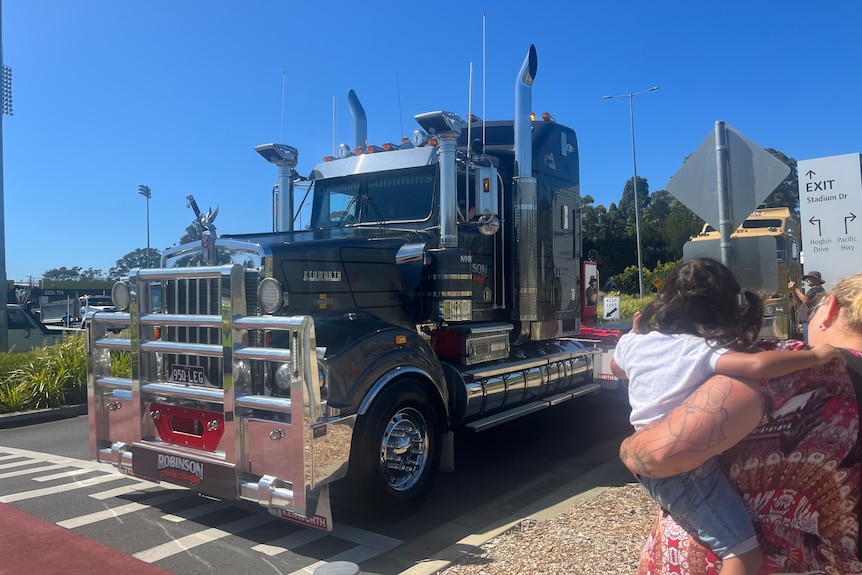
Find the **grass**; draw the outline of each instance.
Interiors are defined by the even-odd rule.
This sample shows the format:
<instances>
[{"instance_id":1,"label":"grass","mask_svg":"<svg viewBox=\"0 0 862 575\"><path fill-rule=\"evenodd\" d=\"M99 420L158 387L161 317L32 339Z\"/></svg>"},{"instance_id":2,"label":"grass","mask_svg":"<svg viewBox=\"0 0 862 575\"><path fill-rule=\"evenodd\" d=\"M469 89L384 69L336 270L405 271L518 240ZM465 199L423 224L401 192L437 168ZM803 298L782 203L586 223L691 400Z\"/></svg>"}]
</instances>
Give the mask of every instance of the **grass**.
<instances>
[{"instance_id":1,"label":"grass","mask_svg":"<svg viewBox=\"0 0 862 575\"><path fill-rule=\"evenodd\" d=\"M87 401L86 341L84 334L72 334L57 344L22 353L0 353L0 413L6 413L81 404ZM129 377L131 370L130 354L123 352L112 352L112 365L116 376Z\"/></svg>"}]
</instances>

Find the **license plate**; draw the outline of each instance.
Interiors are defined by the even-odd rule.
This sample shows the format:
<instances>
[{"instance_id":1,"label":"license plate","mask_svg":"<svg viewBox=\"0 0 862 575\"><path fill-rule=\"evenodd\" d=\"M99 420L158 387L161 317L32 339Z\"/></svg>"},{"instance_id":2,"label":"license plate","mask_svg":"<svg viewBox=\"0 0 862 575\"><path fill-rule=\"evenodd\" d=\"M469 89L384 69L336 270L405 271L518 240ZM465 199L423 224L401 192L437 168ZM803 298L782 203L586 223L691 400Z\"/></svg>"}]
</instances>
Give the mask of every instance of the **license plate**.
<instances>
[{"instance_id":1,"label":"license plate","mask_svg":"<svg viewBox=\"0 0 862 575\"><path fill-rule=\"evenodd\" d=\"M173 365L171 369L169 377L170 382L194 385L206 385L209 383L206 379L204 369L199 366Z\"/></svg>"}]
</instances>

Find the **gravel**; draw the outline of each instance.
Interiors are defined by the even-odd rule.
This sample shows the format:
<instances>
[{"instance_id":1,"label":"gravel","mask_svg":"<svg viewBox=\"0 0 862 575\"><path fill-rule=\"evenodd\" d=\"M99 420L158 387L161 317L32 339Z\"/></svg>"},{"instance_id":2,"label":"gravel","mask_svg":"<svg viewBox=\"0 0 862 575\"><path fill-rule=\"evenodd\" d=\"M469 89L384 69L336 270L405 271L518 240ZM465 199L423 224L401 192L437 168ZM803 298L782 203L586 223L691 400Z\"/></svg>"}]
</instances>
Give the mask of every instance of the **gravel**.
<instances>
[{"instance_id":1,"label":"gravel","mask_svg":"<svg viewBox=\"0 0 862 575\"><path fill-rule=\"evenodd\" d=\"M639 556L657 515L658 508L638 483L633 483L618 487L611 487L593 499L586 501L548 521L526 520L482 546L480 551L462 557L458 562L439 572L438 575L629 575L636 573Z\"/></svg>"}]
</instances>

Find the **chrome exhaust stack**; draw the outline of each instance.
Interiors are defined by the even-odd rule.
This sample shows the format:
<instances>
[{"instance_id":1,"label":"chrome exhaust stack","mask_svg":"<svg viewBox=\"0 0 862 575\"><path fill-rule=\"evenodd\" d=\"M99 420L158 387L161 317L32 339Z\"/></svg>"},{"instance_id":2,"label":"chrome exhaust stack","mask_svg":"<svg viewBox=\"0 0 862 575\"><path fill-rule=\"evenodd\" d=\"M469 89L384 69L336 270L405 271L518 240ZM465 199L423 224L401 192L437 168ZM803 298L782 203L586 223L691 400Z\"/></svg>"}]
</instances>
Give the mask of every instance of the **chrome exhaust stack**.
<instances>
[{"instance_id":1,"label":"chrome exhaust stack","mask_svg":"<svg viewBox=\"0 0 862 575\"><path fill-rule=\"evenodd\" d=\"M537 241L537 180L532 174L532 85L537 72L537 55L535 46L531 45L528 53L516 77L514 129L516 175L514 179L514 227L517 256L515 260L516 269L515 306L517 317L512 318L521 322L521 337L526 340L530 334L530 322L538 320L538 283L536 263Z\"/></svg>"},{"instance_id":2,"label":"chrome exhaust stack","mask_svg":"<svg viewBox=\"0 0 862 575\"><path fill-rule=\"evenodd\" d=\"M364 150L367 144L367 116L354 90L350 90L348 94L348 108L353 120L354 142L353 149L360 148Z\"/></svg>"}]
</instances>

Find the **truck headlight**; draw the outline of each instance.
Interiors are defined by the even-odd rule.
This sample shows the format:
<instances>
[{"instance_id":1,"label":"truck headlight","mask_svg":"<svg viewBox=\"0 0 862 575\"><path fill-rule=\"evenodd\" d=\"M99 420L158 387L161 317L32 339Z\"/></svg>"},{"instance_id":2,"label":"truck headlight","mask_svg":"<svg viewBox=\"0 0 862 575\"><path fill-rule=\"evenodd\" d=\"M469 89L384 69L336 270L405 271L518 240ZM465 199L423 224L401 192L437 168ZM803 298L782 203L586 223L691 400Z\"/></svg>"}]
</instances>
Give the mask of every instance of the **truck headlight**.
<instances>
[{"instance_id":1,"label":"truck headlight","mask_svg":"<svg viewBox=\"0 0 862 575\"><path fill-rule=\"evenodd\" d=\"M257 292L258 302L264 314L271 315L279 311L287 303L284 291L279 281L273 278L265 278L258 284Z\"/></svg>"},{"instance_id":2,"label":"truck headlight","mask_svg":"<svg viewBox=\"0 0 862 575\"><path fill-rule=\"evenodd\" d=\"M291 383L293 379L290 366L289 364L283 363L276 369L275 378L276 385L281 392L285 392L289 395L290 393Z\"/></svg>"},{"instance_id":3,"label":"truck headlight","mask_svg":"<svg viewBox=\"0 0 862 575\"><path fill-rule=\"evenodd\" d=\"M129 285L121 281L117 281L112 288L112 300L114 305L117 309L117 311L123 312L129 309L130 301L130 290Z\"/></svg>"}]
</instances>

